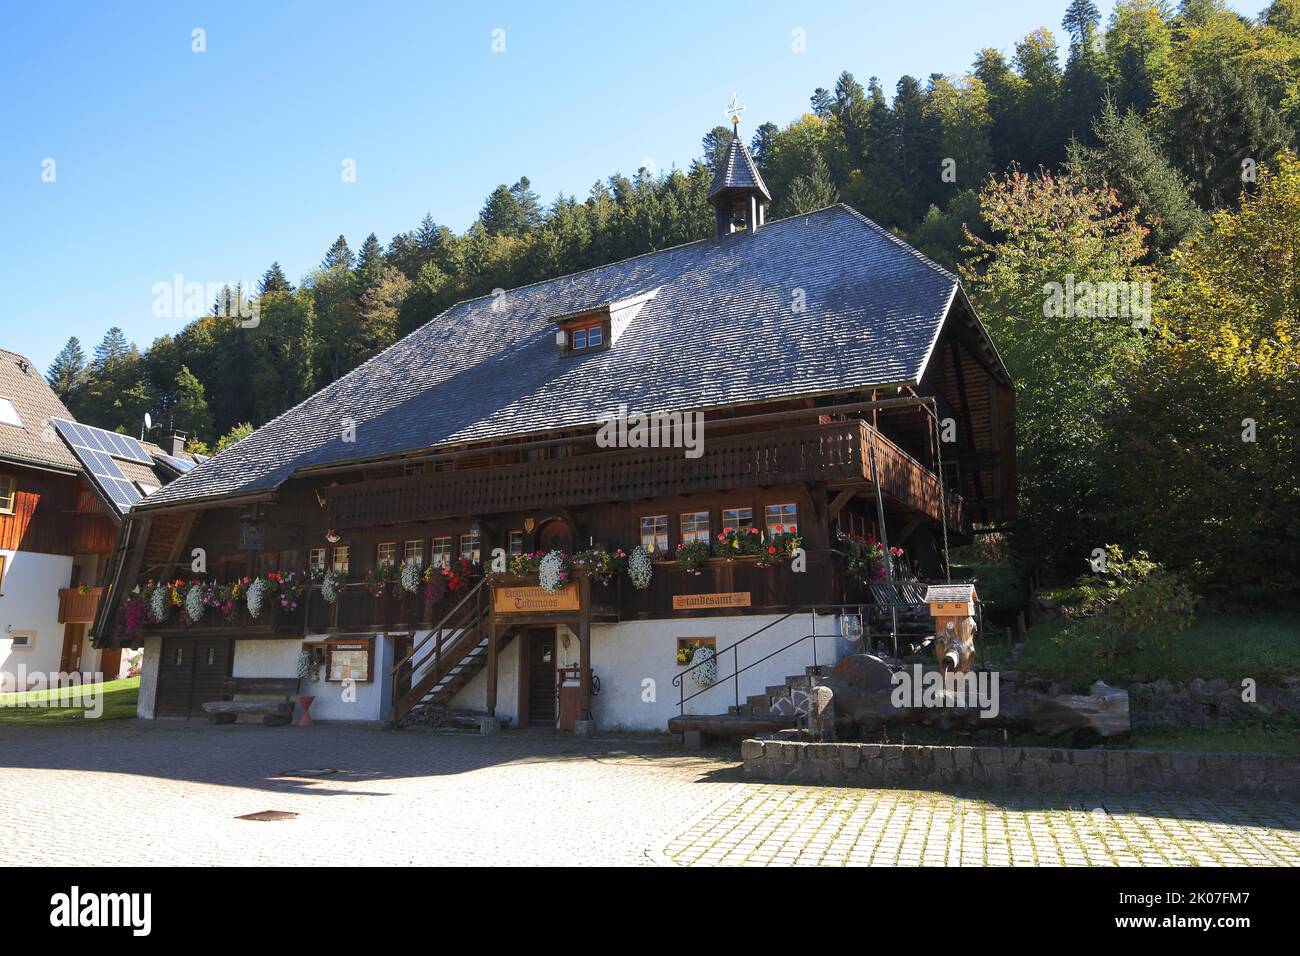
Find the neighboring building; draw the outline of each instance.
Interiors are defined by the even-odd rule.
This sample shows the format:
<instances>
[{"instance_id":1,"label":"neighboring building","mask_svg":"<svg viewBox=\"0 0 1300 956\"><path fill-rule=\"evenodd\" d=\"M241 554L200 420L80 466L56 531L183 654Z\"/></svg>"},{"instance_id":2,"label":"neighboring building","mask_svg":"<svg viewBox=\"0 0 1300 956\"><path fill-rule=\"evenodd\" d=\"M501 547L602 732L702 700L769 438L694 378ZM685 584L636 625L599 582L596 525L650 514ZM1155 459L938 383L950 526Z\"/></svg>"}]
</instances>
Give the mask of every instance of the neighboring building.
<instances>
[{"instance_id":1,"label":"neighboring building","mask_svg":"<svg viewBox=\"0 0 1300 956\"><path fill-rule=\"evenodd\" d=\"M31 686L30 675L79 672L87 675L102 673L109 679L125 674L131 664L120 648L93 648L87 633L102 594L103 574L114 549L123 515L135 501L166 483L194 460L182 452L175 471L160 447L74 423L69 412L28 358L0 349L0 670L6 690ZM117 468L122 484L97 477Z\"/></svg>"},{"instance_id":2,"label":"neighboring building","mask_svg":"<svg viewBox=\"0 0 1300 956\"><path fill-rule=\"evenodd\" d=\"M954 276L845 205L764 224L768 191L737 133L709 196L718 209L716 237L456 305L384 352L131 509L114 594L96 627L98 644L145 647L141 716L187 716L220 694L223 678L294 678L303 649L324 665L320 680L303 682L317 717L374 720L408 717L438 706L484 712L515 722L572 725L571 706L603 728L662 729L678 709L679 647L712 644L719 652L717 685L686 704L688 712L717 713L812 663L834 658L844 605L871 599L862 579L837 553L837 531L888 536L922 575L940 575L944 543L970 541L974 526L1005 522L1015 500L1014 398L1007 372ZM610 583L584 579L557 595L542 593L536 576L478 584L439 600L370 591L365 580L377 567L490 560L492 553L633 548L640 543L663 553L647 588L635 588L625 572ZM194 554L206 556L206 581L222 585L248 576L333 569L346 581L333 604L314 586L291 610L274 602L255 619L242 606L186 624L178 613L128 633L122 623L127 593L148 579L190 578ZM714 542L724 529L752 527L771 537L796 528L808 567L712 558L694 573L671 560L681 543ZM699 448L607 447L601 427L610 415L699 412L706 423ZM825 608L815 619L789 612L814 604ZM733 688L733 656L744 670ZM752 634L734 655L725 649Z\"/></svg>"}]
</instances>

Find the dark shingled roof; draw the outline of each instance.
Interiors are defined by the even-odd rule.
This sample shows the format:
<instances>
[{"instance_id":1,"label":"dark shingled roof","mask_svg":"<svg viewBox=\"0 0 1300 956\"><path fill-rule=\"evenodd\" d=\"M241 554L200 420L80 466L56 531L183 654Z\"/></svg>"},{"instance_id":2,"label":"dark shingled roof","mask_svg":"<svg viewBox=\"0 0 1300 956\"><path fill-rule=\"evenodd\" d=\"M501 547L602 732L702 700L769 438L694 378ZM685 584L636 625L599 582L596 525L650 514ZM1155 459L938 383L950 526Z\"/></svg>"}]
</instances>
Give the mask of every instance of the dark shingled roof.
<instances>
[{"instance_id":1,"label":"dark shingled roof","mask_svg":"<svg viewBox=\"0 0 1300 956\"><path fill-rule=\"evenodd\" d=\"M724 192L740 192L757 190L766 202L771 202L771 197L749 152L740 138L738 128L735 128L726 158L719 166L716 172L707 198L711 201Z\"/></svg>"},{"instance_id":2,"label":"dark shingled roof","mask_svg":"<svg viewBox=\"0 0 1300 956\"><path fill-rule=\"evenodd\" d=\"M11 401L22 422L21 427L0 422L0 460L79 473L83 468L50 424L50 419L56 417L71 418L70 413L29 359L15 352L0 349L0 397Z\"/></svg>"},{"instance_id":3,"label":"dark shingled roof","mask_svg":"<svg viewBox=\"0 0 1300 956\"><path fill-rule=\"evenodd\" d=\"M847 206L839 205L746 232L701 241L457 304L379 355L135 506L139 510L184 500L273 490L299 468L594 424L625 402L631 413L696 409L919 382L958 286L957 278ZM554 316L610 306L618 323L620 303L650 295L611 348L587 354L563 354L555 342ZM348 419L355 422L355 443L341 440Z\"/></svg>"}]
</instances>

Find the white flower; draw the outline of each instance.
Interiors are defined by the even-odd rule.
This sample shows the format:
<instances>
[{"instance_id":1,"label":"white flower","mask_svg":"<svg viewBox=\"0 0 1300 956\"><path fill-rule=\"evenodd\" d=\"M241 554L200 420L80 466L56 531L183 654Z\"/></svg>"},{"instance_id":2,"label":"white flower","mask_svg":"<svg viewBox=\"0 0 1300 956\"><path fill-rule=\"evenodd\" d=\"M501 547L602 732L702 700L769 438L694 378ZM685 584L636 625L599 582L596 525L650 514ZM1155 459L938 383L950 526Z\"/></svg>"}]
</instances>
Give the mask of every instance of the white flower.
<instances>
[{"instance_id":1,"label":"white flower","mask_svg":"<svg viewBox=\"0 0 1300 956\"><path fill-rule=\"evenodd\" d=\"M246 594L248 611L251 617L256 618L260 615L267 586L265 580L259 577L250 584Z\"/></svg>"},{"instance_id":2,"label":"white flower","mask_svg":"<svg viewBox=\"0 0 1300 956\"><path fill-rule=\"evenodd\" d=\"M335 603L338 596L339 580L337 575L333 572L330 572L325 575L321 585L321 594L326 603L331 605Z\"/></svg>"},{"instance_id":3,"label":"white flower","mask_svg":"<svg viewBox=\"0 0 1300 956\"><path fill-rule=\"evenodd\" d=\"M408 593L413 594L418 593L421 583L421 572L419 567L413 563L405 563L401 569L400 582L402 588Z\"/></svg>"},{"instance_id":4,"label":"white flower","mask_svg":"<svg viewBox=\"0 0 1300 956\"><path fill-rule=\"evenodd\" d=\"M703 688L711 685L716 681L717 671L716 655L714 649L707 645L701 645L696 649L692 658L692 664L700 664L691 671L691 678L697 686Z\"/></svg>"},{"instance_id":5,"label":"white flower","mask_svg":"<svg viewBox=\"0 0 1300 956\"><path fill-rule=\"evenodd\" d=\"M635 588L643 590L649 586L653 573L653 568L650 555L643 546L638 545L632 552L628 560L628 574Z\"/></svg>"},{"instance_id":6,"label":"white flower","mask_svg":"<svg viewBox=\"0 0 1300 956\"><path fill-rule=\"evenodd\" d=\"M196 623L202 618L204 611L204 598L202 589L200 585L194 583L187 592L185 599L185 611L191 622Z\"/></svg>"},{"instance_id":7,"label":"white flower","mask_svg":"<svg viewBox=\"0 0 1300 956\"><path fill-rule=\"evenodd\" d=\"M154 623L161 624L166 620L170 596L168 587L159 584L152 593L150 599L150 616Z\"/></svg>"},{"instance_id":8,"label":"white flower","mask_svg":"<svg viewBox=\"0 0 1300 956\"><path fill-rule=\"evenodd\" d=\"M545 555L539 564L539 581L542 588L546 593L551 594L558 592L565 585L564 574L564 553L555 549Z\"/></svg>"}]
</instances>

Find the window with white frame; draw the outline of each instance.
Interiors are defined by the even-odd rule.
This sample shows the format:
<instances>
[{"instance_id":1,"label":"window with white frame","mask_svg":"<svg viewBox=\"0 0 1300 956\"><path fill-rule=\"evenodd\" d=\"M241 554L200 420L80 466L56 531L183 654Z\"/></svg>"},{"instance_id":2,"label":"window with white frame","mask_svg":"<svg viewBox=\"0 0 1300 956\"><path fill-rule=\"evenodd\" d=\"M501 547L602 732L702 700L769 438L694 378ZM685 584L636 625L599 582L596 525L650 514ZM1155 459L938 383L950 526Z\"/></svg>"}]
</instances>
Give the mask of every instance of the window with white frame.
<instances>
[{"instance_id":1,"label":"window with white frame","mask_svg":"<svg viewBox=\"0 0 1300 956\"><path fill-rule=\"evenodd\" d=\"M381 567L392 567L396 565L397 561L397 542L382 542L377 545L376 558L377 565Z\"/></svg>"},{"instance_id":2,"label":"window with white frame","mask_svg":"<svg viewBox=\"0 0 1300 956\"><path fill-rule=\"evenodd\" d=\"M752 508L745 507L741 508L730 508L722 510L722 531L750 528L754 525Z\"/></svg>"},{"instance_id":3,"label":"window with white frame","mask_svg":"<svg viewBox=\"0 0 1300 956\"><path fill-rule=\"evenodd\" d=\"M797 507L795 503L784 503L765 506L765 524L766 530L769 535L780 533L796 533L798 524Z\"/></svg>"},{"instance_id":4,"label":"window with white frame","mask_svg":"<svg viewBox=\"0 0 1300 956\"><path fill-rule=\"evenodd\" d=\"M450 536L431 538L431 552L430 563L436 567L449 567L452 559L452 540Z\"/></svg>"},{"instance_id":5,"label":"window with white frame","mask_svg":"<svg viewBox=\"0 0 1300 956\"><path fill-rule=\"evenodd\" d=\"M23 427L23 423L12 401L7 398L0 397L0 423L21 428Z\"/></svg>"},{"instance_id":6,"label":"window with white frame","mask_svg":"<svg viewBox=\"0 0 1300 956\"><path fill-rule=\"evenodd\" d=\"M459 557L476 563L480 561L480 536L478 531L460 534L459 549Z\"/></svg>"},{"instance_id":7,"label":"window with white frame","mask_svg":"<svg viewBox=\"0 0 1300 956\"><path fill-rule=\"evenodd\" d=\"M326 563L326 549L322 547L309 549L308 554L308 565L310 569L317 570L324 570Z\"/></svg>"},{"instance_id":8,"label":"window with white frame","mask_svg":"<svg viewBox=\"0 0 1300 956\"><path fill-rule=\"evenodd\" d=\"M643 516L640 520L640 542L643 548L652 553L666 553L668 549L668 515Z\"/></svg>"},{"instance_id":9,"label":"window with white frame","mask_svg":"<svg viewBox=\"0 0 1300 956\"><path fill-rule=\"evenodd\" d=\"M513 530L509 532L509 545L508 550L511 556L523 554L524 544L524 532L520 530Z\"/></svg>"},{"instance_id":10,"label":"window with white frame","mask_svg":"<svg viewBox=\"0 0 1300 956\"><path fill-rule=\"evenodd\" d=\"M423 565L424 557L424 543L422 538L415 540L408 540L404 542L403 551L403 560L404 564L420 567Z\"/></svg>"},{"instance_id":11,"label":"window with white frame","mask_svg":"<svg viewBox=\"0 0 1300 956\"><path fill-rule=\"evenodd\" d=\"M336 546L333 550L333 558L332 567L333 571L345 577L348 575L350 568L350 546Z\"/></svg>"},{"instance_id":12,"label":"window with white frame","mask_svg":"<svg viewBox=\"0 0 1300 956\"><path fill-rule=\"evenodd\" d=\"M696 542L708 543L710 539L710 532L709 513L705 511L680 514L680 520L681 542L685 544Z\"/></svg>"},{"instance_id":13,"label":"window with white frame","mask_svg":"<svg viewBox=\"0 0 1300 956\"><path fill-rule=\"evenodd\" d=\"M0 475L0 514L13 514L15 510L16 496L16 477L12 475Z\"/></svg>"}]
</instances>

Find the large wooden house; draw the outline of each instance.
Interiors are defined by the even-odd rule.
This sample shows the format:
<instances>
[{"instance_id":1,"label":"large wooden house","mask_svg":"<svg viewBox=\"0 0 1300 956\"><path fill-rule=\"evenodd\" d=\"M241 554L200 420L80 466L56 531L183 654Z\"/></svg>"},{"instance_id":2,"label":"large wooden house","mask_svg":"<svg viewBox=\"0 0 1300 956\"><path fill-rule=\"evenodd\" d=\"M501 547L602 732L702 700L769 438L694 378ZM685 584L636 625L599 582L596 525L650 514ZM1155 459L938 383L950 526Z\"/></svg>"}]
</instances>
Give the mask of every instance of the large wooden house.
<instances>
[{"instance_id":1,"label":"large wooden house","mask_svg":"<svg viewBox=\"0 0 1300 956\"><path fill-rule=\"evenodd\" d=\"M121 676L128 666L118 645L93 647L87 632L100 601L106 571L118 539L119 526L131 505L195 463L184 451L166 452L162 447L75 423L71 414L26 357L0 349L0 672L5 689L24 689L59 674Z\"/></svg>"},{"instance_id":2,"label":"large wooden house","mask_svg":"<svg viewBox=\"0 0 1300 956\"><path fill-rule=\"evenodd\" d=\"M1015 498L1014 399L1007 373L956 277L844 204L772 223L763 221L769 191L737 133L711 190L718 226L714 237L459 304L256 432L133 507L96 634L102 645L144 644L141 716L188 716L232 689L228 678L302 678L315 717L370 720L415 719L440 709L471 711L522 724L662 730L689 693L674 683L701 646L717 651L715 685L694 681L686 711L712 714L844 648L842 606L870 600L869 571L846 562L841 534L884 538L906 553L901 563L922 577L940 575L944 548L1008 517ZM649 574L588 575L573 567L564 587L538 569L536 552L632 551L640 545L655 556ZM669 448L635 428L637 415L700 427ZM184 614L194 583L222 613ZM251 614L240 580L269 580ZM400 579L423 571L445 579L411 592ZM184 579L156 602L148 583Z\"/></svg>"}]
</instances>

